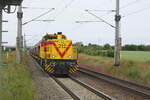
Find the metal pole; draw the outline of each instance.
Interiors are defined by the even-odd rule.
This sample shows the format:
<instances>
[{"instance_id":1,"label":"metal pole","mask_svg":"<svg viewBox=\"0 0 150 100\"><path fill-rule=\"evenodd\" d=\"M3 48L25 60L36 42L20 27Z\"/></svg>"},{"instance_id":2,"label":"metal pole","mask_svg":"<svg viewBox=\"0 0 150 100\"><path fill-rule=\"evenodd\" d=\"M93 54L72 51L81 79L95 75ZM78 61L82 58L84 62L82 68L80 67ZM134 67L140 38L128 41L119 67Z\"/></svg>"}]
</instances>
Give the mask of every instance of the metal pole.
<instances>
[{"instance_id":1,"label":"metal pole","mask_svg":"<svg viewBox=\"0 0 150 100\"><path fill-rule=\"evenodd\" d=\"M16 57L17 63L21 63L23 58L22 59L23 55L23 42L22 29L22 22L23 14L21 5L19 6L18 7L17 17L18 19L18 25L17 34L16 43L16 47L17 59Z\"/></svg>"},{"instance_id":2,"label":"metal pole","mask_svg":"<svg viewBox=\"0 0 150 100\"><path fill-rule=\"evenodd\" d=\"M2 59L2 5L0 3L0 62Z\"/></svg>"},{"instance_id":3,"label":"metal pole","mask_svg":"<svg viewBox=\"0 0 150 100\"><path fill-rule=\"evenodd\" d=\"M26 36L25 38L26 35L24 33L24 52L25 54L27 49L26 46Z\"/></svg>"},{"instance_id":4,"label":"metal pole","mask_svg":"<svg viewBox=\"0 0 150 100\"><path fill-rule=\"evenodd\" d=\"M116 9L115 22L116 26L115 30L116 28L115 33L115 46L114 59L115 64L113 65L118 66L120 65L120 58L121 44L121 39L120 28L120 24L121 16L119 12L120 12L119 9L120 11L119 7L120 9L120 0L116 0Z\"/></svg>"}]
</instances>

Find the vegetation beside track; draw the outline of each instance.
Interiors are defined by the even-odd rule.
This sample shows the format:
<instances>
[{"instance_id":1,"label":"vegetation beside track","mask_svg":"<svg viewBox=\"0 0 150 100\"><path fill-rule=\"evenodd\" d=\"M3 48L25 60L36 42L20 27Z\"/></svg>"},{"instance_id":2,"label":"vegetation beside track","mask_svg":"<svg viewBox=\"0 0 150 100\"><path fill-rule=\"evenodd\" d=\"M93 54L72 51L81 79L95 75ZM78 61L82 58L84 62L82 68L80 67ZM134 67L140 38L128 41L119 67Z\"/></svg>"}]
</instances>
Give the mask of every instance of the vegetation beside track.
<instances>
[{"instance_id":1,"label":"vegetation beside track","mask_svg":"<svg viewBox=\"0 0 150 100\"><path fill-rule=\"evenodd\" d=\"M16 60L15 55L16 54L9 54L11 55L7 57L5 56L3 57L3 61L0 62L0 100L33 100L33 94L34 90L32 86L32 78L29 70L27 66L27 58L24 58L24 60L23 64L17 64L15 60Z\"/></svg>"},{"instance_id":2,"label":"vegetation beside track","mask_svg":"<svg viewBox=\"0 0 150 100\"><path fill-rule=\"evenodd\" d=\"M114 57L114 46L112 46L109 44L101 45L93 44L89 43L88 45L84 45L82 42L78 42L73 45L76 45L78 48L78 52L81 53L82 53L93 56L99 56L110 57ZM145 51L149 52L150 50L150 45L139 45L130 44L122 46L122 50L123 50L125 54L126 52L127 51L136 51L136 53L141 53L145 54L145 52L141 52L141 51Z\"/></svg>"},{"instance_id":3,"label":"vegetation beside track","mask_svg":"<svg viewBox=\"0 0 150 100\"><path fill-rule=\"evenodd\" d=\"M142 52L136 51L138 52L130 51L124 51L126 52L122 52L122 62L120 67L117 67L113 66L114 62L113 58L98 56L91 56L84 54L80 54L79 59L79 64L80 64L94 70L102 72L113 75L114 76L124 79L133 81L138 82L145 84L150 85L150 64L148 63L150 60L150 59L145 59L150 56L148 56L147 51L145 55L143 55L146 52ZM144 56L146 56L147 54L147 57ZM141 57L143 56L143 58ZM150 52L149 53L150 55Z\"/></svg>"},{"instance_id":4,"label":"vegetation beside track","mask_svg":"<svg viewBox=\"0 0 150 100\"><path fill-rule=\"evenodd\" d=\"M150 64L150 52L148 51L122 51L121 53L121 57L122 59L136 62L140 63L149 64Z\"/></svg>"}]
</instances>

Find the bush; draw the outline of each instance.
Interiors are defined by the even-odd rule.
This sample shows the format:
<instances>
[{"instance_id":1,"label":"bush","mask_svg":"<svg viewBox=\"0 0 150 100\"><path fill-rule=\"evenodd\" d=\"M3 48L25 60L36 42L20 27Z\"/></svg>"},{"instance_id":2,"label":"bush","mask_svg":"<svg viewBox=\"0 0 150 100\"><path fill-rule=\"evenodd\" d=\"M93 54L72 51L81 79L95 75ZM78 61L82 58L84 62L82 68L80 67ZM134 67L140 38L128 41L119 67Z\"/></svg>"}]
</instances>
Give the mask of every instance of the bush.
<instances>
[{"instance_id":1,"label":"bush","mask_svg":"<svg viewBox=\"0 0 150 100\"><path fill-rule=\"evenodd\" d=\"M144 77L145 79L149 79L150 81L150 73L147 73Z\"/></svg>"},{"instance_id":2,"label":"bush","mask_svg":"<svg viewBox=\"0 0 150 100\"><path fill-rule=\"evenodd\" d=\"M127 64L128 67L130 67L134 66L135 62L131 60L129 60Z\"/></svg>"},{"instance_id":3,"label":"bush","mask_svg":"<svg viewBox=\"0 0 150 100\"><path fill-rule=\"evenodd\" d=\"M108 44L103 45L105 46L100 46L95 44L91 44L91 43L87 45L89 46L79 45L82 43L76 43L76 46L78 46L78 53L83 53L93 56L101 56L110 57L114 57L114 52L112 48L114 48Z\"/></svg>"},{"instance_id":4,"label":"bush","mask_svg":"<svg viewBox=\"0 0 150 100\"><path fill-rule=\"evenodd\" d=\"M108 50L107 51L107 57L114 57L114 50L110 49Z\"/></svg>"},{"instance_id":5,"label":"bush","mask_svg":"<svg viewBox=\"0 0 150 100\"><path fill-rule=\"evenodd\" d=\"M122 73L129 78L134 79L134 80L140 77L141 76L141 72L138 70L126 70Z\"/></svg>"}]
</instances>

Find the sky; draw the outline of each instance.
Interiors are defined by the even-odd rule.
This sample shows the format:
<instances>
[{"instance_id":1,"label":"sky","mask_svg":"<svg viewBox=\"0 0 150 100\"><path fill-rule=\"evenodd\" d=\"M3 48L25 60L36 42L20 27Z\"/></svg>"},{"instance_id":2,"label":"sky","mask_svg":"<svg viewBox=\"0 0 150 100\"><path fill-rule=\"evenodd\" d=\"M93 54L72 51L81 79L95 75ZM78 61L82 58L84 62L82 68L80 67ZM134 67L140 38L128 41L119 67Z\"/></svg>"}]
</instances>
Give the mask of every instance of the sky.
<instances>
[{"instance_id":1,"label":"sky","mask_svg":"<svg viewBox=\"0 0 150 100\"><path fill-rule=\"evenodd\" d=\"M37 43L37 42L41 40L42 36L48 33L62 32L69 38L67 39L73 40L74 44L76 42L84 42L82 43L87 44L89 43L102 45L108 43L112 45L114 45L115 32L115 29L106 24L102 22L100 22L100 20L89 14L85 11L87 9L94 14L102 18L108 22L113 25L115 25L114 17L115 13L111 11L116 9L115 8L115 4L116 0L24 0L22 6L24 7L28 7L27 9L23 9L24 14L23 17L23 23L24 23L36 17L52 8L56 9L52 11L46 15L38 19L39 20L56 20L54 21L48 22L44 22L34 21L29 23L25 25L23 25L23 35L26 34L27 45L31 46ZM128 44L143 44L150 45L150 38L149 40L150 34L150 18L150 1L148 0L120 0L120 13L122 17L121 22L121 31L122 43L123 45ZM8 44L6 45L12 46L16 45L17 27L17 19L16 15L17 11L13 14L8 14L4 12L3 13L3 20L7 20L10 22L6 23L3 23L3 30L8 30L8 33L3 33L3 42L8 42ZM92 22L76 23L76 21L98 21L96 22ZM11 9L14 10L14 7ZM36 9L39 8L41 9Z\"/></svg>"}]
</instances>

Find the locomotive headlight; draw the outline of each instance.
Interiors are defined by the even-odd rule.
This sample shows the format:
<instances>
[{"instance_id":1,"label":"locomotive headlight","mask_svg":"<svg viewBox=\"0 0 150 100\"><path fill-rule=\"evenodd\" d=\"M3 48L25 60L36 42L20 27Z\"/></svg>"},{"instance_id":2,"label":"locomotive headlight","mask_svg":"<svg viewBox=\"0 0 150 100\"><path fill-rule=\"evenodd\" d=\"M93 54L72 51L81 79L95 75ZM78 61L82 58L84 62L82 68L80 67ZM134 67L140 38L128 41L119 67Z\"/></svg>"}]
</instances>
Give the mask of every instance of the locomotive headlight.
<instances>
[{"instance_id":1,"label":"locomotive headlight","mask_svg":"<svg viewBox=\"0 0 150 100\"><path fill-rule=\"evenodd\" d=\"M72 58L72 56L69 56L69 58Z\"/></svg>"},{"instance_id":2,"label":"locomotive headlight","mask_svg":"<svg viewBox=\"0 0 150 100\"><path fill-rule=\"evenodd\" d=\"M55 56L52 56L52 58L55 58Z\"/></svg>"}]
</instances>

